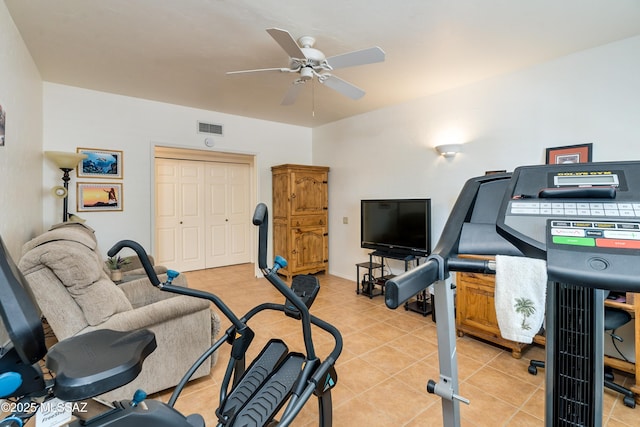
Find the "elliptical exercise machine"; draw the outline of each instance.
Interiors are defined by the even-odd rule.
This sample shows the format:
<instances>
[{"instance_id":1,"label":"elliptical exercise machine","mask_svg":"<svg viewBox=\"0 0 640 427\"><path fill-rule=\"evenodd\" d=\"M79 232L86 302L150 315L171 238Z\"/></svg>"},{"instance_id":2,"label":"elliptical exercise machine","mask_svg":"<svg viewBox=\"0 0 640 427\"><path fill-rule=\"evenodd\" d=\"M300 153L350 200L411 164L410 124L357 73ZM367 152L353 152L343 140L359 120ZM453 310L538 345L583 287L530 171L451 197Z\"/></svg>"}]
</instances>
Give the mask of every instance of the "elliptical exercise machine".
<instances>
[{"instance_id":1,"label":"elliptical exercise machine","mask_svg":"<svg viewBox=\"0 0 640 427\"><path fill-rule=\"evenodd\" d=\"M160 282L144 250L138 243L126 240L117 243L108 253L111 257L125 247L133 249L139 257L152 284L163 291L210 300L233 324L192 366L175 389L168 403L147 399L144 392L136 393L132 400L114 402L114 408L88 420L72 422L71 426L101 427L105 426L132 427L146 426L205 427L204 419L198 414L185 416L172 408L193 373L224 343L231 343L231 355L222 383L217 411L218 426L262 426L275 424L274 418L282 409L281 418L277 425L286 426L290 424L313 395L317 396L320 426L328 427L332 425L331 389L338 383L334 365L342 350L342 337L334 326L310 314L309 309L319 290L318 279L312 276L296 276L290 289L277 275L277 269L286 266L286 260L276 256L274 268L269 268L266 263L268 219L267 206L258 204L252 222L259 227L258 264L265 277L285 298L285 304L264 303L254 307L240 319L214 294L170 284L179 273L169 272L167 282ZM41 321L32 299L23 285L24 279L6 251L0 237L0 313L10 340L0 351L0 398L14 398L30 408L55 397L69 402L89 399L121 386L133 380L141 370L143 361L156 347L155 336L149 331L122 332L107 330L94 331L59 342L47 352ZM275 310L300 321L305 347L304 353L291 352L281 339L271 339L252 363L246 368L246 353L255 334L247 324L256 314L267 310ZM328 333L334 338L334 348L323 361L316 355L311 334L311 324ZM11 414L0 422L0 426L20 427L35 414L22 412ZM46 356L46 366L57 375L51 381L44 378L38 362Z\"/></svg>"}]
</instances>

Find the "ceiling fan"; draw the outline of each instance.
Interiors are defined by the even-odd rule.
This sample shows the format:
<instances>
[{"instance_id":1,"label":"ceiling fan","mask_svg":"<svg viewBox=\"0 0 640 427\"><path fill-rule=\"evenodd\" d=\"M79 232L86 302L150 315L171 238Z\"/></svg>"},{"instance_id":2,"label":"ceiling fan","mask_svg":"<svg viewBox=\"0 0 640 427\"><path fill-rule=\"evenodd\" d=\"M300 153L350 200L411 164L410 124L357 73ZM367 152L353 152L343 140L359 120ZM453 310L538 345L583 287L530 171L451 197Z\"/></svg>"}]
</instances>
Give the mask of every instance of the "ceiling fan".
<instances>
[{"instance_id":1,"label":"ceiling fan","mask_svg":"<svg viewBox=\"0 0 640 427\"><path fill-rule=\"evenodd\" d=\"M295 80L285 95L281 103L283 105L291 105L295 102L304 84L316 77L319 82L349 98L356 100L364 96L365 92L360 88L329 73L335 69L355 66L385 61L385 52L380 48L376 47L355 51L326 58L320 50L314 48L315 38L308 36L300 37L297 43L288 31L276 28L271 28L266 30L290 57L289 68L273 68L257 69L227 72L226 74L237 74L274 71L296 73L300 76Z\"/></svg>"}]
</instances>

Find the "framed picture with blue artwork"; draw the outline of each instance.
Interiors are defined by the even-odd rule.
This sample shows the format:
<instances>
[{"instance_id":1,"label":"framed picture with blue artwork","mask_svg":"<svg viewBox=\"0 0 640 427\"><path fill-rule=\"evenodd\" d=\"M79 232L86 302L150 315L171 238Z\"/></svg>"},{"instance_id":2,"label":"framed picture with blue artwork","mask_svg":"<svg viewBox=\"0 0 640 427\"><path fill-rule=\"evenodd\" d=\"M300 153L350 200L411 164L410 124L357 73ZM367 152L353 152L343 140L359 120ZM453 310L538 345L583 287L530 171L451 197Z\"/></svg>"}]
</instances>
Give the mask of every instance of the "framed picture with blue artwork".
<instances>
[{"instance_id":1,"label":"framed picture with blue artwork","mask_svg":"<svg viewBox=\"0 0 640 427\"><path fill-rule=\"evenodd\" d=\"M78 165L77 176L81 178L94 178L121 179L123 176L123 152L118 150L97 149L89 148L77 148L77 152L88 156Z\"/></svg>"}]
</instances>

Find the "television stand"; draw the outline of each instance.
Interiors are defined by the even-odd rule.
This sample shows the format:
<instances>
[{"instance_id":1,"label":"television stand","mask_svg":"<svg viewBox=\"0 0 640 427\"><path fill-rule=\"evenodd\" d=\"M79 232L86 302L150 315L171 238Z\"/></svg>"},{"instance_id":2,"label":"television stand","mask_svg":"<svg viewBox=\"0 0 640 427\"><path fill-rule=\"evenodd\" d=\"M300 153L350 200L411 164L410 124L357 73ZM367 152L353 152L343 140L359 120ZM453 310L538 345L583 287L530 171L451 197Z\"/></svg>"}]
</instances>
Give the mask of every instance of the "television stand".
<instances>
[{"instance_id":1,"label":"television stand","mask_svg":"<svg viewBox=\"0 0 640 427\"><path fill-rule=\"evenodd\" d=\"M381 269L381 275L384 271L384 267L383 264L373 262L372 256L370 256L370 261L356 264L357 273L356 288L356 293L365 295L372 299L375 296L382 295L384 292L384 284L380 289L376 289L377 279L374 275L374 270ZM366 268L367 272L360 283L360 268Z\"/></svg>"},{"instance_id":2,"label":"television stand","mask_svg":"<svg viewBox=\"0 0 640 427\"><path fill-rule=\"evenodd\" d=\"M427 290L423 290L415 296L415 300L410 302L409 301L405 302L404 307L406 311L410 311L415 312L421 314L426 317L428 315L433 313L433 305L431 300L431 296L429 295Z\"/></svg>"}]
</instances>

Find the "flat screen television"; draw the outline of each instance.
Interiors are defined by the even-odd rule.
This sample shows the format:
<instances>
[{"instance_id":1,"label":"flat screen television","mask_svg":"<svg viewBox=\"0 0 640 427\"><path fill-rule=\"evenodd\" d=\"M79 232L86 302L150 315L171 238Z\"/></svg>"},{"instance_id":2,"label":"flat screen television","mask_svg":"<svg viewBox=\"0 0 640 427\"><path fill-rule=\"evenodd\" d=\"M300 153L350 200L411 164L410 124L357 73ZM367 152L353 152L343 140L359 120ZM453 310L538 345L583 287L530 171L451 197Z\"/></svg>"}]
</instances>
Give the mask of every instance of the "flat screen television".
<instances>
[{"instance_id":1,"label":"flat screen television","mask_svg":"<svg viewBox=\"0 0 640 427\"><path fill-rule=\"evenodd\" d=\"M404 255L425 256L429 254L431 249L431 199L379 199L377 200L361 200L361 247L379 251L394 255Z\"/></svg>"}]
</instances>

